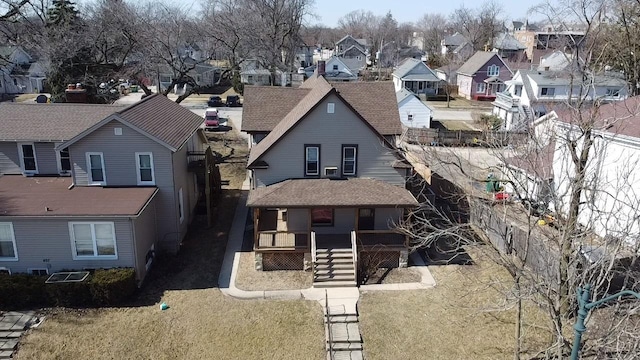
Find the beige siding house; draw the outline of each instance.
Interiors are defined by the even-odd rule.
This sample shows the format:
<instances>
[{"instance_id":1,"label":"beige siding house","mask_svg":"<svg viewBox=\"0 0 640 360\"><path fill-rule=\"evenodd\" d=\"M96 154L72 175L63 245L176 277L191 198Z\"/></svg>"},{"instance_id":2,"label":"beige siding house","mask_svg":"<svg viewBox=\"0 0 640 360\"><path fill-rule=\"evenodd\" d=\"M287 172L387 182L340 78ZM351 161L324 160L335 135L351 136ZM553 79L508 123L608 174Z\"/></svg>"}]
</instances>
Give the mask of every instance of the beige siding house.
<instances>
[{"instance_id":1,"label":"beige siding house","mask_svg":"<svg viewBox=\"0 0 640 360\"><path fill-rule=\"evenodd\" d=\"M331 83L321 76L314 75L298 89L291 89L290 101L274 112L278 117L270 121L270 129L260 120L265 118L258 105L269 100L270 89L246 89L242 129L250 133L254 142L248 161L251 183L248 205L253 209L254 231L254 245L257 267L264 270L314 268L314 286L354 286L357 280L358 259L376 258L379 266L406 266L407 257L406 238L394 229L402 220L406 208L417 206L417 201L405 187L410 168L394 147L396 137L402 132L392 83Z\"/></svg>"},{"instance_id":2,"label":"beige siding house","mask_svg":"<svg viewBox=\"0 0 640 360\"><path fill-rule=\"evenodd\" d=\"M0 197L4 212L0 212L0 268L7 272L50 273L66 269L89 269L115 267L134 267L139 281L143 279L157 251L176 252L186 234L188 225L193 218L199 190L196 176L188 170L188 156L193 151L202 152L206 140L200 132L201 118L163 96L153 95L127 108L105 105L59 104L0 104Z\"/></svg>"}]
</instances>

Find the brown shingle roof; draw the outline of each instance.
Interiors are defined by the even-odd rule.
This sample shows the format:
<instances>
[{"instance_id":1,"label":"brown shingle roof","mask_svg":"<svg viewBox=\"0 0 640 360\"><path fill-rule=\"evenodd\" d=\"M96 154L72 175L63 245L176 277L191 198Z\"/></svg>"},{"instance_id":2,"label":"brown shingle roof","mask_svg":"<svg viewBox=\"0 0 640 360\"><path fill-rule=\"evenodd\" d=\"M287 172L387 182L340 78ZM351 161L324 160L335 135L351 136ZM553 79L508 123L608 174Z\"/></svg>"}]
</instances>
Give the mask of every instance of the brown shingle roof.
<instances>
[{"instance_id":1,"label":"brown shingle roof","mask_svg":"<svg viewBox=\"0 0 640 360\"><path fill-rule=\"evenodd\" d=\"M176 149L177 149L199 128L203 121L201 117L164 96L157 94L145 98L141 101L126 108L118 113L121 118L130 124L142 130L157 139Z\"/></svg>"},{"instance_id":2,"label":"brown shingle roof","mask_svg":"<svg viewBox=\"0 0 640 360\"><path fill-rule=\"evenodd\" d=\"M379 180L364 178L351 178L347 179L300 179L288 180L275 184L250 191L246 206L255 207L270 207L274 206L291 207L343 207L364 206L387 207L413 207L419 204L408 190Z\"/></svg>"},{"instance_id":3,"label":"brown shingle roof","mask_svg":"<svg viewBox=\"0 0 640 360\"><path fill-rule=\"evenodd\" d=\"M323 78L314 76L309 79L299 88L267 87L249 86L245 87L242 126L242 131L249 132L271 132L275 127L309 92L317 83L326 82ZM395 93L392 82L355 82L351 83L330 83L348 103L368 122L382 135L394 135L401 134L402 130L395 100Z\"/></svg>"},{"instance_id":4,"label":"brown shingle roof","mask_svg":"<svg viewBox=\"0 0 640 360\"><path fill-rule=\"evenodd\" d=\"M307 94L273 129L265 138L251 149L248 164L250 165L261 156L272 146L277 142L290 130L311 110L323 99L331 92L336 91L326 80L322 79L322 81L317 81L313 88Z\"/></svg>"},{"instance_id":5,"label":"brown shingle roof","mask_svg":"<svg viewBox=\"0 0 640 360\"><path fill-rule=\"evenodd\" d=\"M68 104L64 103L48 104L2 103L0 107L0 141L38 141L49 142L69 140L115 112L124 109L120 106L108 105L76 104Z\"/></svg>"},{"instance_id":6,"label":"brown shingle roof","mask_svg":"<svg viewBox=\"0 0 640 360\"><path fill-rule=\"evenodd\" d=\"M68 188L72 183L72 179L65 177L40 177L26 178L20 175L6 175L0 177L0 217L5 216L136 216L148 202L157 193L157 188L151 187L113 188L91 187L75 187L69 190Z\"/></svg>"},{"instance_id":7,"label":"brown shingle roof","mask_svg":"<svg viewBox=\"0 0 640 360\"><path fill-rule=\"evenodd\" d=\"M242 131L249 132L267 132L272 130L293 108L303 98L308 94L309 89L265 86L246 86L244 92L244 99L242 121Z\"/></svg>"}]
</instances>

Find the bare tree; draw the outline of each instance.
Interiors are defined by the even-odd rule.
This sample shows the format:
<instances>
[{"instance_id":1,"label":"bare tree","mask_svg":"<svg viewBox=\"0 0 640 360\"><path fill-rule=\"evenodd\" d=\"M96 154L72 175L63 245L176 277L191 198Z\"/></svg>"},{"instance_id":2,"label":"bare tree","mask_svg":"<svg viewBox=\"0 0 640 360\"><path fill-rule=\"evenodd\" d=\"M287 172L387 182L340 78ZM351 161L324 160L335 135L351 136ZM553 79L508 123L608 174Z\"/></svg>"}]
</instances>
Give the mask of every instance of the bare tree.
<instances>
[{"instance_id":1,"label":"bare tree","mask_svg":"<svg viewBox=\"0 0 640 360\"><path fill-rule=\"evenodd\" d=\"M440 54L442 40L447 36L448 20L443 14L424 14L416 23L416 29L421 33L424 50L431 56L435 54Z\"/></svg>"}]
</instances>

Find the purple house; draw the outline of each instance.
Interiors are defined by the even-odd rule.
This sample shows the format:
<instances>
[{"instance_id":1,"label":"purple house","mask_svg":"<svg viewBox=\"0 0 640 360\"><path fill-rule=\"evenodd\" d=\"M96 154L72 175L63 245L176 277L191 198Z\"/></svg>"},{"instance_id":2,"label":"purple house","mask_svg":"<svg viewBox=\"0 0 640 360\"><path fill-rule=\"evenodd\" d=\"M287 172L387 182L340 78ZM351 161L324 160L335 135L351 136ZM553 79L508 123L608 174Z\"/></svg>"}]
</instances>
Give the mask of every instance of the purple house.
<instances>
[{"instance_id":1,"label":"purple house","mask_svg":"<svg viewBox=\"0 0 640 360\"><path fill-rule=\"evenodd\" d=\"M457 77L458 93L465 98L484 101L493 101L496 97L497 93L505 90L505 81L509 80L514 76L512 72L500 56L494 52L486 52L478 51L457 70Z\"/></svg>"}]
</instances>

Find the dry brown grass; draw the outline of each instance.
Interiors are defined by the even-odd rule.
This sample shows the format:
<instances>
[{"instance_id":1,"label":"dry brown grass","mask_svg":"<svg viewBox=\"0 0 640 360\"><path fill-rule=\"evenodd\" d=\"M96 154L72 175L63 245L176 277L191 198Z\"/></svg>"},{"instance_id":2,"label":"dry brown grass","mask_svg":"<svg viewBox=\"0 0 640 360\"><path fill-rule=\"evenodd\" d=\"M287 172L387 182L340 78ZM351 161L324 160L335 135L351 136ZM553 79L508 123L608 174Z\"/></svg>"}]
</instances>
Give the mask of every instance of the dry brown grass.
<instances>
[{"instance_id":1,"label":"dry brown grass","mask_svg":"<svg viewBox=\"0 0 640 360\"><path fill-rule=\"evenodd\" d=\"M238 130L236 128L226 132L220 132L206 133L209 140L209 144L214 151L222 155L224 162L219 164L219 168L222 180L229 180L228 188L235 189L240 189L246 176L246 162L249 151L247 144L247 140L241 137Z\"/></svg>"},{"instance_id":2,"label":"dry brown grass","mask_svg":"<svg viewBox=\"0 0 640 360\"><path fill-rule=\"evenodd\" d=\"M243 290L289 290L310 288L312 285L312 273L309 271L259 271L255 270L254 262L255 252L241 252L240 263L236 280L236 286Z\"/></svg>"},{"instance_id":3,"label":"dry brown grass","mask_svg":"<svg viewBox=\"0 0 640 360\"><path fill-rule=\"evenodd\" d=\"M367 278L366 284L389 284L408 283L412 283L421 281L421 275L412 269L410 268L393 268L389 269L385 268L379 268L368 280Z\"/></svg>"},{"instance_id":4,"label":"dry brown grass","mask_svg":"<svg viewBox=\"0 0 640 360\"><path fill-rule=\"evenodd\" d=\"M53 359L275 359L324 359L324 332L322 324L322 313L319 303L303 301L249 301L235 300L224 296L216 288L203 290L169 291L163 298L172 308L161 312L157 306L81 311L62 311L51 314L39 328L31 332L23 339L16 360L32 359L42 360Z\"/></svg>"},{"instance_id":5,"label":"dry brown grass","mask_svg":"<svg viewBox=\"0 0 640 360\"><path fill-rule=\"evenodd\" d=\"M495 288L496 284L509 280L509 275L498 265L481 257L479 253L470 252L476 265L454 265L429 267L438 284L433 289L401 292L366 292L361 298L359 304L361 330L368 359L503 359L513 358L514 340L514 310L504 302L504 294ZM538 308L525 305L524 349L531 352L544 348L550 334L543 328L543 316Z\"/></svg>"}]
</instances>

